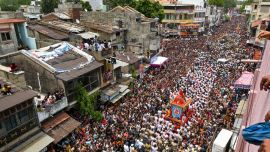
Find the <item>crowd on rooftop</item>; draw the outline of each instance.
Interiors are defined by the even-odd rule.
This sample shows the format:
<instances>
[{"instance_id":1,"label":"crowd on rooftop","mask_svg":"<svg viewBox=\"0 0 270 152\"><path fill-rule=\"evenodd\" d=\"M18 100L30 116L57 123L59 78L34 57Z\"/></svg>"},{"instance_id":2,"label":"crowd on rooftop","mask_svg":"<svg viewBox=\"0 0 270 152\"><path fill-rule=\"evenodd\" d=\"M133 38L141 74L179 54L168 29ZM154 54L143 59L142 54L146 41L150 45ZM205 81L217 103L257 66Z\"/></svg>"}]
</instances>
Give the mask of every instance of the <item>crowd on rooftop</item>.
<instances>
[{"instance_id":1,"label":"crowd on rooftop","mask_svg":"<svg viewBox=\"0 0 270 152\"><path fill-rule=\"evenodd\" d=\"M205 152L210 146L217 132L223 128L232 129L235 118L234 114L241 99L247 96L247 90L237 90L233 88L233 83L241 74L245 70L252 71L256 65L251 66L239 62L239 59L250 57L253 50L252 46L247 46L246 41L249 35L245 27L245 17L241 16L234 16L231 21L225 23L216 29L215 33L210 36L200 36L198 40L182 41L175 39L171 39L162 44L164 50L161 55L169 58L169 62L164 67L151 69L145 74L143 79L136 80L131 91L131 94L123 99L121 103L111 106L106 106L102 109L104 118L101 122L94 122L87 116L83 116L78 112L73 113L73 117L82 122L81 127L76 129L69 137L60 142L56 148L50 150L62 151L61 150L82 152L91 151L108 151L141 152L148 151L155 152L162 151ZM188 108L182 115L179 122L174 122L165 118L166 113L170 108L170 102L181 89L186 97L192 99L192 101ZM225 57L231 60L227 63L218 63L217 59Z\"/></svg>"},{"instance_id":2,"label":"crowd on rooftop","mask_svg":"<svg viewBox=\"0 0 270 152\"><path fill-rule=\"evenodd\" d=\"M77 47L82 50L84 49L88 51L105 51L111 49L112 45L111 47L111 41L109 40L110 41L104 40L100 40L97 36L94 38L88 39L84 39Z\"/></svg>"}]
</instances>

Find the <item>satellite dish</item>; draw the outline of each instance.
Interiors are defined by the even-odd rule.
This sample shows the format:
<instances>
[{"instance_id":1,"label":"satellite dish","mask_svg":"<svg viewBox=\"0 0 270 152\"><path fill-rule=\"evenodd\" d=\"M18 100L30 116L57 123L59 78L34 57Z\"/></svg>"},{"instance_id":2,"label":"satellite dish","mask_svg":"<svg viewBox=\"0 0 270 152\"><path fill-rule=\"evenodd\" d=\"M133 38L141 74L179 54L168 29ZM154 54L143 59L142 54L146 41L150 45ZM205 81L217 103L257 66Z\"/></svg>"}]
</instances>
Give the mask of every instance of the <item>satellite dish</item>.
<instances>
[{"instance_id":1,"label":"satellite dish","mask_svg":"<svg viewBox=\"0 0 270 152\"><path fill-rule=\"evenodd\" d=\"M76 23L80 24L79 23L81 22L77 19L76 18Z\"/></svg>"}]
</instances>

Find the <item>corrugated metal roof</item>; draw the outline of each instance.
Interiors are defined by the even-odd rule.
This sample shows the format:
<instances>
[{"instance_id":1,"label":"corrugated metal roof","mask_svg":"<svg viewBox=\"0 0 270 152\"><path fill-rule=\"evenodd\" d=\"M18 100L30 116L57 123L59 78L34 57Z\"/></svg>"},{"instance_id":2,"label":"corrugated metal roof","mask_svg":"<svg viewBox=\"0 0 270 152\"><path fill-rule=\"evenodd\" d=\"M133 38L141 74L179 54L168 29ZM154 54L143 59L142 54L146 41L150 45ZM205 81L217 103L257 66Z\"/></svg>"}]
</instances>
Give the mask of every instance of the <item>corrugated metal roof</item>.
<instances>
[{"instance_id":1,"label":"corrugated metal roof","mask_svg":"<svg viewBox=\"0 0 270 152\"><path fill-rule=\"evenodd\" d=\"M23 90L25 91L20 91L8 96L5 96L0 99L0 111L3 111L14 106L19 104L32 98L36 96L37 94L37 93L31 90Z\"/></svg>"},{"instance_id":2,"label":"corrugated metal roof","mask_svg":"<svg viewBox=\"0 0 270 152\"><path fill-rule=\"evenodd\" d=\"M58 114L51 119L47 121L43 124L42 125L42 129L50 136L55 139L54 142L56 144L61 140L64 138L80 125L81 123L77 121L71 117L66 113L64 112L62 112Z\"/></svg>"},{"instance_id":3,"label":"corrugated metal roof","mask_svg":"<svg viewBox=\"0 0 270 152\"><path fill-rule=\"evenodd\" d=\"M93 62L80 69L73 70L69 72L67 72L61 73L57 75L58 78L64 81L68 81L76 78L80 76L96 69L104 65L96 61Z\"/></svg>"},{"instance_id":4,"label":"corrugated metal roof","mask_svg":"<svg viewBox=\"0 0 270 152\"><path fill-rule=\"evenodd\" d=\"M29 29L34 30L53 39L58 40L63 40L68 39L68 35L64 33L60 34L44 26L38 25L29 25L29 27L28 25Z\"/></svg>"}]
</instances>

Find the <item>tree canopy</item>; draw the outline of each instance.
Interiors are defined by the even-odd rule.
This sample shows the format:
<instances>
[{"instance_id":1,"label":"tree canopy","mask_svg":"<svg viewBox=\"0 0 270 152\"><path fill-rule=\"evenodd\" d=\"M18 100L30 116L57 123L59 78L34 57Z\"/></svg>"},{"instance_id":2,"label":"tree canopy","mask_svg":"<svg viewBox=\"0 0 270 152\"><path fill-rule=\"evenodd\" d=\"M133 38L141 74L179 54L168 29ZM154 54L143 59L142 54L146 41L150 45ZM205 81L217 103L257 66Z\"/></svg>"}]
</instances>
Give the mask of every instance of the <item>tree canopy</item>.
<instances>
[{"instance_id":1,"label":"tree canopy","mask_svg":"<svg viewBox=\"0 0 270 152\"><path fill-rule=\"evenodd\" d=\"M41 11L46 14L50 13L54 11L54 8L57 8L59 3L59 0L41 0Z\"/></svg>"},{"instance_id":2,"label":"tree canopy","mask_svg":"<svg viewBox=\"0 0 270 152\"><path fill-rule=\"evenodd\" d=\"M159 18L160 22L164 17L165 16L164 13L163 6L158 3L160 2L153 2L149 0L139 0L135 2L135 6L134 8L143 14L147 17L155 18Z\"/></svg>"},{"instance_id":3,"label":"tree canopy","mask_svg":"<svg viewBox=\"0 0 270 152\"><path fill-rule=\"evenodd\" d=\"M88 1L83 1L81 0L80 2L82 6L83 10L92 11L92 8Z\"/></svg>"},{"instance_id":4,"label":"tree canopy","mask_svg":"<svg viewBox=\"0 0 270 152\"><path fill-rule=\"evenodd\" d=\"M150 0L107 0L106 3L109 7L109 8L113 8L117 6L127 6L127 5L134 8L143 14L147 17L154 18L159 18L160 22L164 17L165 16L164 13L163 6L157 2Z\"/></svg>"},{"instance_id":5,"label":"tree canopy","mask_svg":"<svg viewBox=\"0 0 270 152\"><path fill-rule=\"evenodd\" d=\"M96 92L89 96L87 91L81 84L76 87L76 100L77 100L79 104L80 110L82 112L86 115L88 115L92 117L94 121L101 121L103 118L103 116L101 112L95 110L97 98L98 97L100 93L98 92Z\"/></svg>"},{"instance_id":6,"label":"tree canopy","mask_svg":"<svg viewBox=\"0 0 270 152\"><path fill-rule=\"evenodd\" d=\"M240 12L243 12L245 8L246 5L248 5L252 4L253 0L245 0L242 4L240 8Z\"/></svg>"},{"instance_id":7,"label":"tree canopy","mask_svg":"<svg viewBox=\"0 0 270 152\"><path fill-rule=\"evenodd\" d=\"M219 7L223 7L224 5L224 0L208 0L209 5L214 5Z\"/></svg>"},{"instance_id":8,"label":"tree canopy","mask_svg":"<svg viewBox=\"0 0 270 152\"><path fill-rule=\"evenodd\" d=\"M233 8L236 7L236 1L234 0L225 0L224 2L224 6L225 12L227 12L229 8Z\"/></svg>"},{"instance_id":9,"label":"tree canopy","mask_svg":"<svg viewBox=\"0 0 270 152\"><path fill-rule=\"evenodd\" d=\"M21 6L19 5L30 5L31 1L32 0L0 0L0 6L2 11L14 11L19 10L17 9Z\"/></svg>"}]
</instances>

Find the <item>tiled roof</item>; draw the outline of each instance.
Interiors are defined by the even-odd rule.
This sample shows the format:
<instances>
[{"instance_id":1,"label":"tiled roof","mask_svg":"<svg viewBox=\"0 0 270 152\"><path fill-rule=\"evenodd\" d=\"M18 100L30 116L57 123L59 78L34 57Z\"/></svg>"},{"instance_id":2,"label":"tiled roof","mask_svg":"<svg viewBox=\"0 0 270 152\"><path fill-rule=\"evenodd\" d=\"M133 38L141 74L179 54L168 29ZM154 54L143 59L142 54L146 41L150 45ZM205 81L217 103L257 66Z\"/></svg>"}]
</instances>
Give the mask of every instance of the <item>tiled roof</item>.
<instances>
[{"instance_id":1,"label":"tiled roof","mask_svg":"<svg viewBox=\"0 0 270 152\"><path fill-rule=\"evenodd\" d=\"M24 19L14 19L16 18L5 19L1 18L3 19L0 19L0 24L11 23L19 23L26 22L26 20Z\"/></svg>"}]
</instances>

